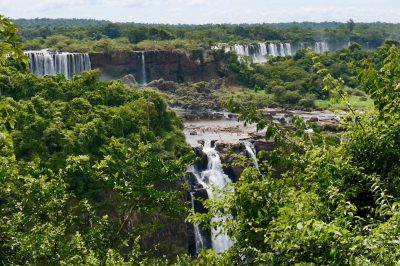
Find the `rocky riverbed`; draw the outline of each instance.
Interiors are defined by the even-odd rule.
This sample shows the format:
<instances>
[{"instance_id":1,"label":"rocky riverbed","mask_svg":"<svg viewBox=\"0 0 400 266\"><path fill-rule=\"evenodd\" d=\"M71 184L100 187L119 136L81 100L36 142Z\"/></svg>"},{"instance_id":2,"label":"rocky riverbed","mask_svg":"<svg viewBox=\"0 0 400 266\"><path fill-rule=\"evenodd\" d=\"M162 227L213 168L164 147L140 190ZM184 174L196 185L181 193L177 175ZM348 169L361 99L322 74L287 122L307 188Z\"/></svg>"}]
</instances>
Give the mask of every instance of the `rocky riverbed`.
<instances>
[{"instance_id":1,"label":"rocky riverbed","mask_svg":"<svg viewBox=\"0 0 400 266\"><path fill-rule=\"evenodd\" d=\"M186 179L188 182L187 199L196 213L208 213L207 209L203 204L203 200L209 199L208 184L215 182L223 184L226 176L231 182L238 182L241 175L246 167L253 167L257 169L261 165L277 147L275 142L264 140L265 131L257 131L256 124L247 124L237 119L237 115L232 113L212 111L208 112L207 119L203 118L200 113L195 110L175 109L179 115L185 119L184 130L187 142L192 146L198 160L188 171ZM275 122L291 128L291 118L299 116L306 120L314 122L323 130L336 132L340 131L339 122L343 114L337 114L327 111L283 110L285 109L264 109L265 116ZM200 225L188 224L188 249L190 254L196 256L201 248L212 248L215 242L210 230L205 229ZM271 174L275 177L279 178L285 170L281 167L277 166ZM263 157L256 156L263 151ZM212 154L207 147L212 147ZM194 119L199 116L204 119ZM219 165L214 165L217 159Z\"/></svg>"},{"instance_id":2,"label":"rocky riverbed","mask_svg":"<svg viewBox=\"0 0 400 266\"><path fill-rule=\"evenodd\" d=\"M186 119L184 132L188 143L192 146L196 146L201 141L210 142L215 140L226 143L237 143L241 140L250 138L257 139L262 138L265 132L263 131L258 131L255 124L246 124L242 121L238 121L235 114L224 112L209 112L208 119ZM292 110L288 110L276 108L263 110L267 118L269 118L276 122L289 127L291 119L295 116L299 116L306 120L316 123L322 131L340 132L339 122L344 113L334 113L330 111L314 111ZM195 113L195 110L185 110L181 109L177 112L183 117L192 117L187 115L189 113Z\"/></svg>"}]
</instances>

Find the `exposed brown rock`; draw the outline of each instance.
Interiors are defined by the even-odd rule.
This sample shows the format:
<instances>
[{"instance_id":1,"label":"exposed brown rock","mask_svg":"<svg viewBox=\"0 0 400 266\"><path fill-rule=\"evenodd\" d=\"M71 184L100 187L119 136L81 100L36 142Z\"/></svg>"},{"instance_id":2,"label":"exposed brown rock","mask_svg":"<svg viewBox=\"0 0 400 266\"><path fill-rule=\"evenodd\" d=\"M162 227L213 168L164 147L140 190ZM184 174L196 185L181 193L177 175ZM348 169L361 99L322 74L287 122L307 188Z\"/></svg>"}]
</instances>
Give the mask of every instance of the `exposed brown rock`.
<instances>
[{"instance_id":1,"label":"exposed brown rock","mask_svg":"<svg viewBox=\"0 0 400 266\"><path fill-rule=\"evenodd\" d=\"M192 54L179 50L164 50L160 51L144 51L145 57L146 75L148 81L161 79L178 82L195 82L214 79L228 75L223 70L221 62L213 57L213 51L208 51L203 54L202 60L196 59ZM131 74L135 76L137 81L141 77L142 65L142 51L117 51L110 53L91 53L90 56L92 67L101 69L103 74L103 78L108 79L119 79L126 75Z\"/></svg>"}]
</instances>

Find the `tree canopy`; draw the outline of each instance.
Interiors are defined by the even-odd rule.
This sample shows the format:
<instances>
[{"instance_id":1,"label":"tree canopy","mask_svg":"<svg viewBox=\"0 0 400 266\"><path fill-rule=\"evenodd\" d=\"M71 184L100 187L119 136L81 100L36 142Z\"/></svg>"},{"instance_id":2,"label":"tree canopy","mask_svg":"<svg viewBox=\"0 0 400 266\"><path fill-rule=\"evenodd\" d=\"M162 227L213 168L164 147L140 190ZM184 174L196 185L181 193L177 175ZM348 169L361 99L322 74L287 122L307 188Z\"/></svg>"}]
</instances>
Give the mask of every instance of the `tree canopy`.
<instances>
[{"instance_id":1,"label":"tree canopy","mask_svg":"<svg viewBox=\"0 0 400 266\"><path fill-rule=\"evenodd\" d=\"M205 250L199 257L210 265L252 264L257 265L393 265L400 261L398 221L399 217L400 135L398 103L399 99L398 88L400 50L396 47L384 46L377 51L375 56L384 59L380 61L375 58L365 59L361 64L358 77L361 87L370 94L375 103L376 109L365 112L359 112L350 108L348 116L342 120L341 125L345 131L339 135L340 141L315 129L312 123L295 119L296 131L287 130L264 118L262 113L234 103L231 108L241 111L244 121L258 123L258 129L266 128L266 139L272 138L280 147L268 155L264 153L259 154L260 172L248 167L234 186L234 192L226 192L225 197L205 202L210 211L207 215L191 214L188 220L210 223L209 219L215 215L231 217L229 222L224 225L227 232L235 241L234 246L223 254L216 254ZM344 95L343 80L335 79L323 66L319 58L313 57L317 73L322 76L326 89L340 96ZM273 173L277 167L284 167L286 171L281 178L274 177ZM314 128L314 133L309 133L305 128Z\"/></svg>"},{"instance_id":2,"label":"tree canopy","mask_svg":"<svg viewBox=\"0 0 400 266\"><path fill-rule=\"evenodd\" d=\"M168 108L163 96L151 90L139 91L133 88L127 88L119 81L104 82L99 80L100 72L90 71L67 81L63 75L36 77L21 66L25 59L20 48L13 23L2 17L2 30L1 55L4 60L0 67L0 178L2 185L0 189L0 265L110 265L135 264L142 260L140 245L148 252L160 244L142 240L159 229L159 218L166 221L179 219L184 212L181 179L192 159L192 152L186 144L182 130L182 121ZM174 250L175 255L183 250Z\"/></svg>"}]
</instances>

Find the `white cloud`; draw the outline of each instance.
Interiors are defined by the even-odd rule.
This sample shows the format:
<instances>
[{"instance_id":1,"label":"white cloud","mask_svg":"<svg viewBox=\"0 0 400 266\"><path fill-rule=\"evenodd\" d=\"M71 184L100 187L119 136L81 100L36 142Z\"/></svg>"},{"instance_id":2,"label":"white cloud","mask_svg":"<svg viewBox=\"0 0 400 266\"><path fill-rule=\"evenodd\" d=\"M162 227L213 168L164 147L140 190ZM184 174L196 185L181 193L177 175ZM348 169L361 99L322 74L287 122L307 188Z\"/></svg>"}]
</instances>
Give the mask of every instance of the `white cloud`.
<instances>
[{"instance_id":1,"label":"white cloud","mask_svg":"<svg viewBox=\"0 0 400 266\"><path fill-rule=\"evenodd\" d=\"M400 13L400 3L394 0L345 0L326 1L320 0L198 0L0 0L0 13L16 18L23 17L31 18L38 17L95 18L116 21L151 22L172 23L213 23L268 22L306 21L321 21L332 20L347 21L350 17L358 21L400 21L400 17L396 14Z\"/></svg>"}]
</instances>

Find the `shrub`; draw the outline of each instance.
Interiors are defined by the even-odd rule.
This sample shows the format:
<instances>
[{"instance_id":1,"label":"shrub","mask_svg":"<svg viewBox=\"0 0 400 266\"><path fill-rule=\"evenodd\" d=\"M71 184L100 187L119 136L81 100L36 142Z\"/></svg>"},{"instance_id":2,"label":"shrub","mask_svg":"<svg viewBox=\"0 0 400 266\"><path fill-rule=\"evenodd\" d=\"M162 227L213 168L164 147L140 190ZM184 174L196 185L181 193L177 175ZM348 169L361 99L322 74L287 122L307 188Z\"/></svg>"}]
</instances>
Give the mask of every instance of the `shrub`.
<instances>
[{"instance_id":1,"label":"shrub","mask_svg":"<svg viewBox=\"0 0 400 266\"><path fill-rule=\"evenodd\" d=\"M315 104L314 100L310 99L302 99L299 101L299 105L305 108L315 108Z\"/></svg>"},{"instance_id":2,"label":"shrub","mask_svg":"<svg viewBox=\"0 0 400 266\"><path fill-rule=\"evenodd\" d=\"M274 95L276 100L279 101L279 99L282 99L286 91L285 87L281 86L275 86L272 88L272 92Z\"/></svg>"},{"instance_id":3,"label":"shrub","mask_svg":"<svg viewBox=\"0 0 400 266\"><path fill-rule=\"evenodd\" d=\"M279 102L291 105L294 105L298 103L302 97L297 91L286 91L282 96L279 100L279 98L277 99Z\"/></svg>"},{"instance_id":4,"label":"shrub","mask_svg":"<svg viewBox=\"0 0 400 266\"><path fill-rule=\"evenodd\" d=\"M353 92L352 96L353 95L363 97L367 96L365 95L367 94L363 91L358 89L354 89Z\"/></svg>"}]
</instances>

